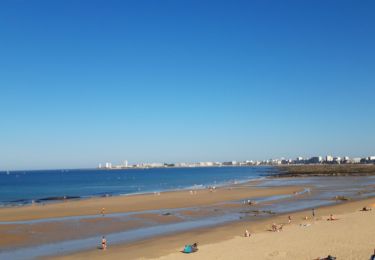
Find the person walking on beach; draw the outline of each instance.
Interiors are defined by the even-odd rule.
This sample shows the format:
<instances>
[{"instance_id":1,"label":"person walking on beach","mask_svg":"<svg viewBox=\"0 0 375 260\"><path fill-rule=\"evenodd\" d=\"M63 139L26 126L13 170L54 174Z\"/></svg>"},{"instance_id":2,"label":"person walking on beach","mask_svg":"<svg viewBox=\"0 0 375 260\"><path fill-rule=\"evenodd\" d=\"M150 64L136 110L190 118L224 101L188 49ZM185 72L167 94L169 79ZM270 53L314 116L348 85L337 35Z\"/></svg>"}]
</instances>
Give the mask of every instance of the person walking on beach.
<instances>
[{"instance_id":1,"label":"person walking on beach","mask_svg":"<svg viewBox=\"0 0 375 260\"><path fill-rule=\"evenodd\" d=\"M103 217L105 214L105 209L104 207L101 209L101 213Z\"/></svg>"},{"instance_id":2,"label":"person walking on beach","mask_svg":"<svg viewBox=\"0 0 375 260\"><path fill-rule=\"evenodd\" d=\"M102 250L106 250L107 248L107 241L104 235L102 238L102 243L101 241L102 246Z\"/></svg>"},{"instance_id":3,"label":"person walking on beach","mask_svg":"<svg viewBox=\"0 0 375 260\"><path fill-rule=\"evenodd\" d=\"M288 224L291 224L291 216L288 216Z\"/></svg>"},{"instance_id":4,"label":"person walking on beach","mask_svg":"<svg viewBox=\"0 0 375 260\"><path fill-rule=\"evenodd\" d=\"M315 216L315 209L313 208L312 211L312 215L314 219Z\"/></svg>"}]
</instances>

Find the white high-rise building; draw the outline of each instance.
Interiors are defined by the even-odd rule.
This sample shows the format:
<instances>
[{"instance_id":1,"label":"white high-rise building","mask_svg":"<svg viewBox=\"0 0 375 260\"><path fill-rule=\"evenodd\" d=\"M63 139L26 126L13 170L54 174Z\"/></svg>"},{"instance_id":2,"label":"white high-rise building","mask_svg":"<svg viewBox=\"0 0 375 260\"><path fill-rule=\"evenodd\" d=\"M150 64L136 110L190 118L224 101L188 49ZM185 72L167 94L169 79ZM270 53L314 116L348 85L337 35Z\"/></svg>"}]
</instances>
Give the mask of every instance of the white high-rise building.
<instances>
[{"instance_id":1,"label":"white high-rise building","mask_svg":"<svg viewBox=\"0 0 375 260\"><path fill-rule=\"evenodd\" d=\"M128 166L128 162L129 161L125 160L123 165L124 165L125 168L129 167Z\"/></svg>"},{"instance_id":2,"label":"white high-rise building","mask_svg":"<svg viewBox=\"0 0 375 260\"><path fill-rule=\"evenodd\" d=\"M327 155L326 158L326 162L332 162L334 160L333 156L329 155Z\"/></svg>"},{"instance_id":3,"label":"white high-rise building","mask_svg":"<svg viewBox=\"0 0 375 260\"><path fill-rule=\"evenodd\" d=\"M361 162L361 158L357 157L352 159L353 163L360 163Z\"/></svg>"}]
</instances>

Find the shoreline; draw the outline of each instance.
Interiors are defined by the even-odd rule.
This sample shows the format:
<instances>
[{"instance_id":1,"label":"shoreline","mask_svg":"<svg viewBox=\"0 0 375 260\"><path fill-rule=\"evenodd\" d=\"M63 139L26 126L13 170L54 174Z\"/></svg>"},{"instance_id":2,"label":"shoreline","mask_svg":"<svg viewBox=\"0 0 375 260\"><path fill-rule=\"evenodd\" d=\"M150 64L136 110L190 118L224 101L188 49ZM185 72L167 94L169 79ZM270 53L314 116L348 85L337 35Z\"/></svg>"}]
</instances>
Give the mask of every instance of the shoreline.
<instances>
[{"instance_id":1,"label":"shoreline","mask_svg":"<svg viewBox=\"0 0 375 260\"><path fill-rule=\"evenodd\" d=\"M118 196L102 197L95 197L84 199L66 201L57 203L26 205L19 207L0 207L0 222L13 221L19 221L65 217L74 216L101 215L101 210L104 206L106 210L106 214L113 213L120 213L150 210L181 208L199 206L235 200L240 200L249 197L258 197L288 194L295 190L294 186L288 187L282 187L271 190L265 190L264 188L255 186L260 180L251 180L245 183L228 185L216 188L216 192L220 192L220 196L216 196L206 188L198 189L196 191L199 195L199 201L190 199L193 198L188 190L168 191L164 192ZM245 191L240 187L249 184L253 184L252 189Z\"/></svg>"},{"instance_id":2,"label":"shoreline","mask_svg":"<svg viewBox=\"0 0 375 260\"><path fill-rule=\"evenodd\" d=\"M44 206L48 205L61 203L65 202L86 200L103 198L116 197L122 197L142 195L154 195L159 193L176 192L180 192L192 190L198 191L207 189L211 187L215 187L215 189L221 188L230 187L243 184L263 181L270 176L265 176L263 177L258 177L258 178L226 182L218 183L214 185L208 184L202 184L180 188L175 188L160 190L156 190L140 192L122 193L105 193L101 195L75 196L67 196L47 197L30 200L26 199L22 199L13 201L0 202L0 210L3 208L18 208L30 206ZM25 202L18 204L16 202Z\"/></svg>"},{"instance_id":3,"label":"shoreline","mask_svg":"<svg viewBox=\"0 0 375 260\"><path fill-rule=\"evenodd\" d=\"M95 198L101 198L123 196L141 195L165 192L184 191L192 189L193 190L198 190L205 189L209 187L222 187L245 183L251 181L259 181L264 179L276 172L276 168L268 166L262 166L265 170L253 175L239 177L234 175L232 179L225 179L217 181L215 180L207 181L200 183L186 185L175 183L170 185L170 187L160 188L151 188L144 190L136 190L126 191L126 186L124 191L102 190L99 192L94 192L89 194L85 193L80 193L79 191L67 193L54 193L44 196L31 196L27 198L19 196L6 200L0 201L0 208L22 207L32 205L43 205L63 202L68 201L85 200ZM224 166L220 167L214 166L212 167L192 167L196 168L256 168L252 166ZM58 173L63 170L45 170L47 175L49 171L52 172ZM91 171L91 169L81 169L79 170L70 170L73 171ZM179 167L175 169L190 169L190 167ZM134 170L152 170L152 168L148 169L133 169ZM24 171L19 171L20 174L28 174ZM173 170L173 168L156 168L159 169L168 169ZM64 170L64 173L69 174L69 170ZM105 170L107 169L100 169L98 171ZM9 175L17 174L15 172ZM32 172L40 172L38 171L29 171ZM121 171L122 169L114 169ZM125 169L128 170L133 170L131 169Z\"/></svg>"}]
</instances>

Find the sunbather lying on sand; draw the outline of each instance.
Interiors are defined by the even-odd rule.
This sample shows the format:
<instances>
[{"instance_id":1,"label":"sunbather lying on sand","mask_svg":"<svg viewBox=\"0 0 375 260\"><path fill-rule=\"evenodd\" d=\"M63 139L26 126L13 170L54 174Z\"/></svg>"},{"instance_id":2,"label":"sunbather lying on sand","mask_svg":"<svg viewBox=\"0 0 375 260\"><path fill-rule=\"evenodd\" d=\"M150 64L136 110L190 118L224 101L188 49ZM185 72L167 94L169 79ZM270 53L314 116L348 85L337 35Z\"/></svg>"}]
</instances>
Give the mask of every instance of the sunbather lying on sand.
<instances>
[{"instance_id":1,"label":"sunbather lying on sand","mask_svg":"<svg viewBox=\"0 0 375 260\"><path fill-rule=\"evenodd\" d=\"M338 220L339 219L335 218L331 213L330 216L327 220L330 221Z\"/></svg>"},{"instance_id":2,"label":"sunbather lying on sand","mask_svg":"<svg viewBox=\"0 0 375 260\"><path fill-rule=\"evenodd\" d=\"M278 225L275 223L273 223L272 226L272 231L275 232L279 232L283 230L283 224L279 225Z\"/></svg>"},{"instance_id":3,"label":"sunbather lying on sand","mask_svg":"<svg viewBox=\"0 0 375 260\"><path fill-rule=\"evenodd\" d=\"M371 211L371 208L369 208L365 206L366 207L363 207L361 211Z\"/></svg>"}]
</instances>

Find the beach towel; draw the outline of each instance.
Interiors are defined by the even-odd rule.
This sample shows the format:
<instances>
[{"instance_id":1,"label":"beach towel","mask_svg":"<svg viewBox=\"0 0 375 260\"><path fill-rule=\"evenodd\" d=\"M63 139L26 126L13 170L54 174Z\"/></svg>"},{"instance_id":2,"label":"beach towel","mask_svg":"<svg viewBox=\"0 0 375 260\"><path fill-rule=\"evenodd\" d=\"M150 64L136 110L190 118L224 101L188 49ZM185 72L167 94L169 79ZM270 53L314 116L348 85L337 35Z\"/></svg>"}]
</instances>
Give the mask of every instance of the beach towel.
<instances>
[{"instance_id":1,"label":"beach towel","mask_svg":"<svg viewBox=\"0 0 375 260\"><path fill-rule=\"evenodd\" d=\"M193 253L193 249L191 245L185 245L184 250L181 252L186 253Z\"/></svg>"},{"instance_id":2,"label":"beach towel","mask_svg":"<svg viewBox=\"0 0 375 260\"><path fill-rule=\"evenodd\" d=\"M185 246L182 252L185 253L193 253L197 251L198 251L197 244L196 242L195 244L191 245L185 245Z\"/></svg>"}]
</instances>

